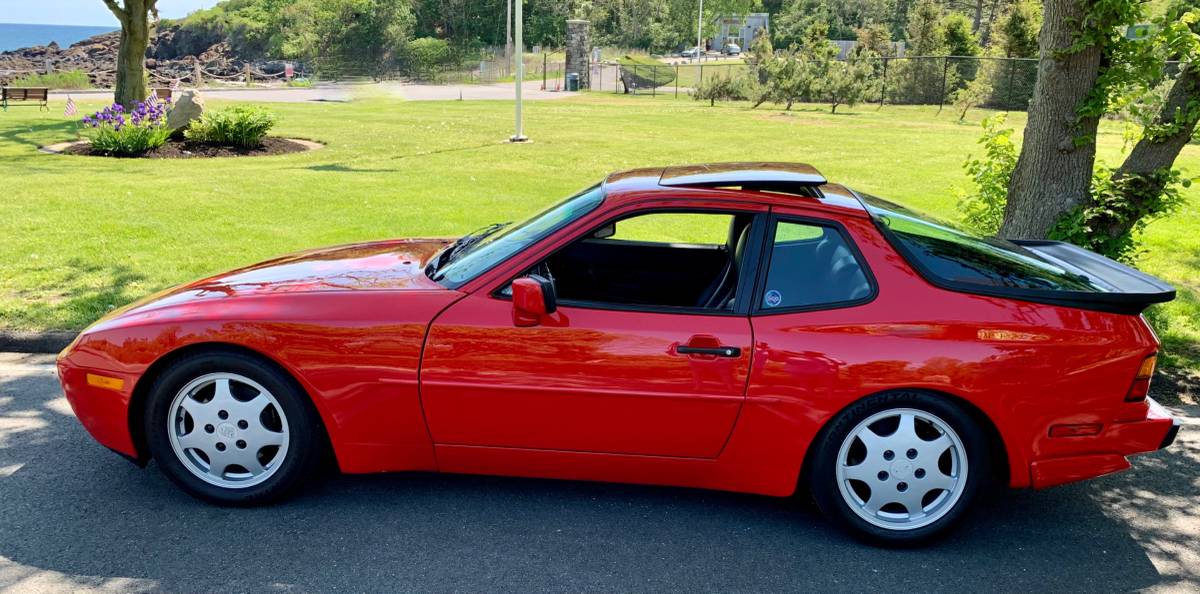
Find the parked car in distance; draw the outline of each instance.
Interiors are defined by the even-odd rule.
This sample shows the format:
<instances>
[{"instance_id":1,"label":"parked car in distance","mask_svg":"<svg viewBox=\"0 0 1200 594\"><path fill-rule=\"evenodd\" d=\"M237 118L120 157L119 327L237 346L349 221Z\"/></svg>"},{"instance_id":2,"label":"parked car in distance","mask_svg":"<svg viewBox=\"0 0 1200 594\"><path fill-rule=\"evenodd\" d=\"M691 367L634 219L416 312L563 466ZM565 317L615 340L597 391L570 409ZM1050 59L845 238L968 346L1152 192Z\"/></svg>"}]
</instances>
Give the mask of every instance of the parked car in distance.
<instances>
[{"instance_id":1,"label":"parked car in distance","mask_svg":"<svg viewBox=\"0 0 1200 594\"><path fill-rule=\"evenodd\" d=\"M695 58L700 56L704 54L704 50L698 47L691 47L683 50L680 54L681 57L690 58Z\"/></svg>"},{"instance_id":2,"label":"parked car in distance","mask_svg":"<svg viewBox=\"0 0 1200 594\"><path fill-rule=\"evenodd\" d=\"M735 43L730 42L725 45L722 50L722 54L729 56L736 56L740 55L742 51L739 45Z\"/></svg>"},{"instance_id":3,"label":"parked car in distance","mask_svg":"<svg viewBox=\"0 0 1200 594\"><path fill-rule=\"evenodd\" d=\"M376 241L305 251L183 285L114 311L81 333L58 357L57 370L72 410L97 441L140 465L155 458L163 473L192 495L224 505L269 502L295 490L330 453L342 473L433 471L686 486L784 497L808 491L831 521L875 543L912 543L941 534L962 518L979 492L1001 486L1043 488L1128 469L1127 456L1169 446L1180 424L1147 395L1160 343L1139 312L1174 297L1174 288L1153 277L1078 247L1053 241L1007 241L975 237L884 200L829 182L811 166L787 163L730 163L621 171L516 225L496 224L459 238Z\"/></svg>"}]
</instances>

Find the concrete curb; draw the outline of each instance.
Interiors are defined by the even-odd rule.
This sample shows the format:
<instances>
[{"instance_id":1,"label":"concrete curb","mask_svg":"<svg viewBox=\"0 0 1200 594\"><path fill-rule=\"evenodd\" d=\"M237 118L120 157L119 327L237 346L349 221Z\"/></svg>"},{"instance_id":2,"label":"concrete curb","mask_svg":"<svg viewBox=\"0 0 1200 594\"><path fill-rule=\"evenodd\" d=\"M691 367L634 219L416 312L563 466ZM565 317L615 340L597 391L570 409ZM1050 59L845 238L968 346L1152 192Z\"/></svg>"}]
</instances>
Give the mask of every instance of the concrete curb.
<instances>
[{"instance_id":1,"label":"concrete curb","mask_svg":"<svg viewBox=\"0 0 1200 594\"><path fill-rule=\"evenodd\" d=\"M77 333L67 331L27 332L0 331L0 352L31 353L57 353L62 350L73 341Z\"/></svg>"}]
</instances>

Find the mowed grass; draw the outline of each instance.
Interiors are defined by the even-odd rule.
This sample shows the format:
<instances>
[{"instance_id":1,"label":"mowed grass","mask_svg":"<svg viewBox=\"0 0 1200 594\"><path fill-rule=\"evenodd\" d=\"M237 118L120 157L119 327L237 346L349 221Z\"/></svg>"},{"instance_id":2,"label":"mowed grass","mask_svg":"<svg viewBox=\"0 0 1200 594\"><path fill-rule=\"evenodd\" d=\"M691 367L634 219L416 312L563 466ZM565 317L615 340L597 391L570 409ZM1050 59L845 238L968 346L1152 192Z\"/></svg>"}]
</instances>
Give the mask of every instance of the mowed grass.
<instances>
[{"instance_id":1,"label":"mowed grass","mask_svg":"<svg viewBox=\"0 0 1200 594\"><path fill-rule=\"evenodd\" d=\"M812 163L833 180L953 219L957 190L967 187L962 164L969 154L979 154L977 121L987 112L972 112L970 123L960 124L948 108L864 105L832 116L824 105L803 106L790 112L735 104L713 107L686 99L594 93L574 99L526 103L526 131L533 143L514 145L502 142L513 132L511 102L409 102L372 98L346 103L272 104L281 117L277 134L326 142L322 150L286 156L195 160L139 160L50 155L36 151L37 146L76 138L74 124L62 116L63 102L52 103L50 113L18 108L0 115L0 330L78 330L117 306L171 285L295 250L338 243L396 237L457 235L492 222L520 219L616 170L653 165L735 160L786 160ZM1181 298L1157 311L1154 316L1175 366L1193 366L1200 358L1200 293L1200 187L1191 188L1185 210L1149 226L1141 267L1178 284ZM1100 139L1102 159L1119 161L1122 141L1120 126L1106 122ZM1187 146L1178 164L1189 175L1200 175L1200 147ZM1021 130L1025 114L1012 113L1008 124ZM100 103L79 102L81 111L97 109ZM679 228L670 234L684 239L692 230Z\"/></svg>"}]
</instances>

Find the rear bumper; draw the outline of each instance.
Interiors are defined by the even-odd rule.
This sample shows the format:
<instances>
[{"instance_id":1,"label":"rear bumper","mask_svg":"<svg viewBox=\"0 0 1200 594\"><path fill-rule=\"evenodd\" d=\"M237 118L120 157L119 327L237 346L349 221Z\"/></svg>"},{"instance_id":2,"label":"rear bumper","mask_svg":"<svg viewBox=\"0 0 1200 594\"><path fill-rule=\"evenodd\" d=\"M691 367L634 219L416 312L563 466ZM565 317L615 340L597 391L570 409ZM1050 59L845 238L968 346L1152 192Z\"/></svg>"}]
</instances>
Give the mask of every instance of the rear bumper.
<instances>
[{"instance_id":1,"label":"rear bumper","mask_svg":"<svg viewBox=\"0 0 1200 594\"><path fill-rule=\"evenodd\" d=\"M1060 438L1071 440L1086 439L1087 451L1078 455L1065 456L1033 461L1030 466L1032 487L1039 489L1096 477L1127 469L1131 466L1126 456L1163 449L1171 445L1179 432L1180 421L1172 416L1160 405L1152 399L1148 399L1148 407L1145 419L1133 421L1112 423L1101 435L1094 438L1080 438L1068 437Z\"/></svg>"}]
</instances>

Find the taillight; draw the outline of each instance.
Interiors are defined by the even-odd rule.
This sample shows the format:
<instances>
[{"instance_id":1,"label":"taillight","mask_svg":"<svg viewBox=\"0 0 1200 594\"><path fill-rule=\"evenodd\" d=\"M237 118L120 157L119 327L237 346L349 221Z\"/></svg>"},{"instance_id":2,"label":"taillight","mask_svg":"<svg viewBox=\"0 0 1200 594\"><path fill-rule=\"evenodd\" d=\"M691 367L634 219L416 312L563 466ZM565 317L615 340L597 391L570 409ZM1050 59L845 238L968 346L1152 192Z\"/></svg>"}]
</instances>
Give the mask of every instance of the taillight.
<instances>
[{"instance_id":1,"label":"taillight","mask_svg":"<svg viewBox=\"0 0 1200 594\"><path fill-rule=\"evenodd\" d=\"M1157 352L1145 358L1142 362L1125 398L1125 402L1140 402L1146 398L1149 390L1151 379L1155 369L1157 357Z\"/></svg>"}]
</instances>

